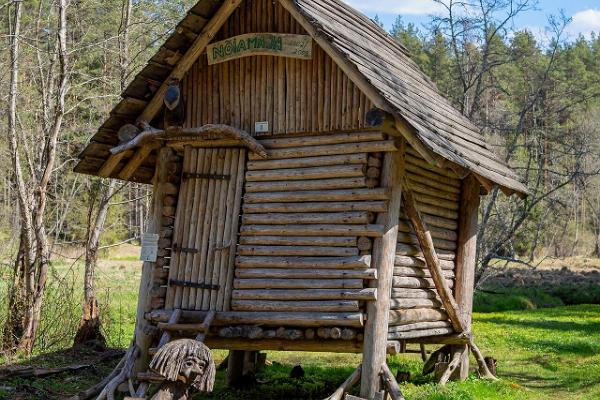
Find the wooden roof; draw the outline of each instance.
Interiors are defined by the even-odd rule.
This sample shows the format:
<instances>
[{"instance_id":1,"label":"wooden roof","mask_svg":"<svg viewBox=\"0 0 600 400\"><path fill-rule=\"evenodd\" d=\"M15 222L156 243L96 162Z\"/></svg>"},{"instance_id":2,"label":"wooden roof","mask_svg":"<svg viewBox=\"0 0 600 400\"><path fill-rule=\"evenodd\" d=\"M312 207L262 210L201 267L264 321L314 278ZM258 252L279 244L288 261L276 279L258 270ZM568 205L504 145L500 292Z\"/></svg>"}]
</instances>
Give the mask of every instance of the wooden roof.
<instances>
[{"instance_id":1,"label":"wooden roof","mask_svg":"<svg viewBox=\"0 0 600 400\"><path fill-rule=\"evenodd\" d=\"M393 115L403 126L407 126L426 151L475 173L482 182L489 181L499 185L508 193L527 194L527 189L519 178L485 141L478 128L455 108L439 91L435 85L411 59L407 51L369 18L338 0L280 0L283 6L293 15L344 71L370 98L375 105ZM97 175L108 158L108 149L118 144L117 131L124 123L133 123L144 111L158 89L169 77L215 13L220 13L232 1L200 0L180 23L170 37L123 93L123 99L115 108L81 155L81 160L74 171ZM149 183L153 158L151 155L129 180Z\"/></svg>"}]
</instances>

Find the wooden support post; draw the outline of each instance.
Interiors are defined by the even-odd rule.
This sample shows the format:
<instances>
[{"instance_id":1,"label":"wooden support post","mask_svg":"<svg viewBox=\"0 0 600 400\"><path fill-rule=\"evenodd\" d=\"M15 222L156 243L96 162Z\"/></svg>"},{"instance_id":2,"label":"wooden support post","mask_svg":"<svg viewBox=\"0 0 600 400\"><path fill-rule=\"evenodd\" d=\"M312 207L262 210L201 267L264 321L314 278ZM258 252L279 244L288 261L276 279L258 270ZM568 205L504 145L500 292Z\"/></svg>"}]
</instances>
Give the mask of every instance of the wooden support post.
<instances>
[{"instance_id":1,"label":"wooden support post","mask_svg":"<svg viewBox=\"0 0 600 400\"><path fill-rule=\"evenodd\" d=\"M138 306L136 316L135 336L134 341L140 353L134 367L134 373L147 371L149 361L149 350L153 336L148 333L150 324L145 318L145 314L151 310L151 297L150 295L154 280L154 275L157 268L156 263L150 262L144 262L142 269L142 273L139 290L138 299ZM165 194L165 189L168 184L168 165L173 155L173 150L166 147L160 149L157 161L154 180L151 218L148 224L147 232L159 234L160 232L163 209L163 198Z\"/></svg>"},{"instance_id":2,"label":"wooden support post","mask_svg":"<svg viewBox=\"0 0 600 400\"><path fill-rule=\"evenodd\" d=\"M421 218L414 195L406 178L404 176L403 181L404 208L412 223L429 270L433 279L436 288L455 331L461 333L465 332L465 326L459 313L458 306L447 281L445 280L430 232Z\"/></svg>"},{"instance_id":3,"label":"wooden support post","mask_svg":"<svg viewBox=\"0 0 600 400\"><path fill-rule=\"evenodd\" d=\"M403 162L404 158L404 145L401 150L393 153L386 153L382 171L382 187L390 189L390 198L387 213L379 214L377 223L385 226L383 237L375 239L373 246L372 267L378 269L378 281L371 281L371 285L377 288L378 296L378 301L368 303L367 308L368 319L366 325L363 352L363 365L361 377L361 397L372 399L379 388L379 375L386 360L386 353L391 292L396 247L402 195L402 178L404 174Z\"/></svg>"},{"instance_id":4,"label":"wooden support post","mask_svg":"<svg viewBox=\"0 0 600 400\"><path fill-rule=\"evenodd\" d=\"M226 382L227 386L232 387L237 387L241 381L243 375L244 369L244 365L245 351L241 350L229 350L228 360Z\"/></svg>"},{"instance_id":5,"label":"wooden support post","mask_svg":"<svg viewBox=\"0 0 600 400\"><path fill-rule=\"evenodd\" d=\"M467 331L471 331L474 277L475 273L477 245L478 213L480 201L480 185L478 180L473 175L469 175L462 183L462 191L461 196L457 254L456 263L456 273L455 294L461 317L465 325ZM459 377L460 381L468 378L469 368L469 348L467 347L462 356ZM463 348L461 345L457 348Z\"/></svg>"}]
</instances>

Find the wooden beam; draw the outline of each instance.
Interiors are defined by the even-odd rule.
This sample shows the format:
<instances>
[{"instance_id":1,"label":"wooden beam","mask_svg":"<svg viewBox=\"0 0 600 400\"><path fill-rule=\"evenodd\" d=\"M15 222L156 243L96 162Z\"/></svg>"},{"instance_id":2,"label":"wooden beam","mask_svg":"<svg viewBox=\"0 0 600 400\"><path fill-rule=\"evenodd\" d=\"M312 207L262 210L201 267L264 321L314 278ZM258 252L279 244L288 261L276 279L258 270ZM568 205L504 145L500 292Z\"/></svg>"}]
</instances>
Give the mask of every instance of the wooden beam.
<instances>
[{"instance_id":1,"label":"wooden beam","mask_svg":"<svg viewBox=\"0 0 600 400\"><path fill-rule=\"evenodd\" d=\"M139 149L135 154L128 162L125 167L121 170L119 174L119 178L123 180L129 180L131 177L144 161L157 146L144 146Z\"/></svg>"},{"instance_id":2,"label":"wooden beam","mask_svg":"<svg viewBox=\"0 0 600 400\"><path fill-rule=\"evenodd\" d=\"M471 174L462 183L458 237L458 244L456 260L456 270L455 293L456 299L463 322L467 331L471 330L472 311L473 299L475 270L477 254L478 213L480 202L480 185L478 180ZM461 363L459 377L462 380L467 379L469 372L469 350L460 346L454 350L458 351L462 349Z\"/></svg>"},{"instance_id":3,"label":"wooden beam","mask_svg":"<svg viewBox=\"0 0 600 400\"><path fill-rule=\"evenodd\" d=\"M132 152L124 152L117 155L111 155L104 163L100 169L97 174L100 177L106 178L111 176L114 170L123 159L129 156L131 156Z\"/></svg>"},{"instance_id":4,"label":"wooden beam","mask_svg":"<svg viewBox=\"0 0 600 400\"><path fill-rule=\"evenodd\" d=\"M163 103L163 99L171 79L182 79L204 50L216 34L223 24L240 4L242 0L225 0L222 5L212 18L206 24L189 49L179 61L169 76L162 84L144 110L138 118L138 121L145 121L150 122L162 108Z\"/></svg>"},{"instance_id":5,"label":"wooden beam","mask_svg":"<svg viewBox=\"0 0 600 400\"><path fill-rule=\"evenodd\" d=\"M446 280L445 280L430 232L423 221L417 207L416 201L407 179L403 176L403 183L404 207L412 223L425 259L435 284L436 288L455 331L460 332L465 332L466 328L459 313L459 307Z\"/></svg>"},{"instance_id":6,"label":"wooden beam","mask_svg":"<svg viewBox=\"0 0 600 400\"><path fill-rule=\"evenodd\" d=\"M384 235L380 238L375 239L373 247L372 267L378 270L379 279L370 283L372 287L376 287L379 294L378 302L368 303L367 308L368 319L366 324L363 357L363 372L361 378L361 396L370 399L374 397L379 388L379 375L382 367L386 361L386 353L391 291L401 205L402 191L401 185L404 174L404 142L400 151L385 154L381 180L382 187L390 189L390 197L387 213L379 214L377 223L384 226Z\"/></svg>"}]
</instances>

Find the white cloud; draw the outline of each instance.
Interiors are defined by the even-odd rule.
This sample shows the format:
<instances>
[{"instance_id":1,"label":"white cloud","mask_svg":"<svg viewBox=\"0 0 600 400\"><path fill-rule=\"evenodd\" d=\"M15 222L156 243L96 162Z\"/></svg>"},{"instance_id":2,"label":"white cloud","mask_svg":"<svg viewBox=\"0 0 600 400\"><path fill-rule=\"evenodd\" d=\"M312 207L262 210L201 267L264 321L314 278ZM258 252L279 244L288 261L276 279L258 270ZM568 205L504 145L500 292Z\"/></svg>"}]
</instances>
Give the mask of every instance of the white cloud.
<instances>
[{"instance_id":1,"label":"white cloud","mask_svg":"<svg viewBox=\"0 0 600 400\"><path fill-rule=\"evenodd\" d=\"M442 13L444 9L442 5L436 3L432 0L348 0L347 2L353 7L358 9L364 12L407 15L419 15L438 14Z\"/></svg>"},{"instance_id":2,"label":"white cloud","mask_svg":"<svg viewBox=\"0 0 600 400\"><path fill-rule=\"evenodd\" d=\"M569 33L576 36L580 34L589 37L592 32L600 33L600 10L592 9L581 11L573 15L571 24L569 25L568 30Z\"/></svg>"}]
</instances>

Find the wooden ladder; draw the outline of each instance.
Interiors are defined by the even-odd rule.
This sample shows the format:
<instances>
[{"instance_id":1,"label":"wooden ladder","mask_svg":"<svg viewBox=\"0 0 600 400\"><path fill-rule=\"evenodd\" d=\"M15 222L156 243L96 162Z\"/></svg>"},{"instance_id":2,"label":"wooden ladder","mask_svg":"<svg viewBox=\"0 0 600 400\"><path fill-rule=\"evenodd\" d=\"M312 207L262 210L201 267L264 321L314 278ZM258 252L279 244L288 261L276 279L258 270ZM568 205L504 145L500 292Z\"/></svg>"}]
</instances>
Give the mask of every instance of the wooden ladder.
<instances>
[{"instance_id":1,"label":"wooden ladder","mask_svg":"<svg viewBox=\"0 0 600 400\"><path fill-rule=\"evenodd\" d=\"M196 333L195 340L203 343L207 335L216 315L216 311L209 311L206 315L202 323L184 324L180 323L182 313L182 309L175 309L171 315L168 322L158 324L158 328L163 332L160 339L157 347L149 349L149 354L154 357L157 351L171 341L173 332ZM136 397L128 399L143 399L150 382L160 382L164 379L159 375L150 371L137 373L137 381L141 382L136 392Z\"/></svg>"}]
</instances>

